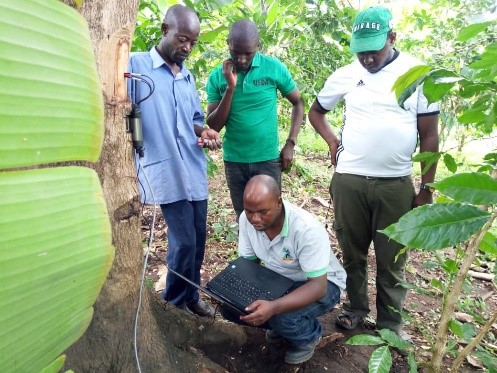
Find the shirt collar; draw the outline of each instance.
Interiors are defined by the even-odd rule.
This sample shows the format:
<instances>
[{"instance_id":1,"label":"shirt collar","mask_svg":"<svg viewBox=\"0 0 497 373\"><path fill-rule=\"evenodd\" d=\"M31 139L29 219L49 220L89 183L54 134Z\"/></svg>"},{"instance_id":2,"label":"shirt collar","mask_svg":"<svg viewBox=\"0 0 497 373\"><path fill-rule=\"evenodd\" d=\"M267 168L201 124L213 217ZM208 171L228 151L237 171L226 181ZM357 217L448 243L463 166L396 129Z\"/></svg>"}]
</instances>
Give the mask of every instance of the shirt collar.
<instances>
[{"instance_id":1,"label":"shirt collar","mask_svg":"<svg viewBox=\"0 0 497 373\"><path fill-rule=\"evenodd\" d=\"M154 47L152 47L149 53L152 61L152 67L155 69L160 67L164 65L169 69L170 69L168 65L165 62L156 49L155 45ZM184 76L187 77L189 76L189 72L186 67L184 63L180 69L180 73Z\"/></svg>"},{"instance_id":2,"label":"shirt collar","mask_svg":"<svg viewBox=\"0 0 497 373\"><path fill-rule=\"evenodd\" d=\"M252 61L251 67L259 67L260 65L261 57L260 52L256 52L256 53Z\"/></svg>"}]
</instances>

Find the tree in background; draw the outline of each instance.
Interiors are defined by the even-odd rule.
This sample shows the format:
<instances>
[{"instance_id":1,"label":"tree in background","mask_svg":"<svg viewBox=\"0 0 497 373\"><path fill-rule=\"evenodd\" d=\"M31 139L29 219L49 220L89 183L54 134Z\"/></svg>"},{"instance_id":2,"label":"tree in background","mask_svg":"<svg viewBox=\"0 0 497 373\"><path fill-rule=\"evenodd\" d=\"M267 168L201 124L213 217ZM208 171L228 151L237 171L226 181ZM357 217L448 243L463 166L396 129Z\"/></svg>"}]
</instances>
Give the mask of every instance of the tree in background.
<instances>
[{"instance_id":1,"label":"tree in background","mask_svg":"<svg viewBox=\"0 0 497 373\"><path fill-rule=\"evenodd\" d=\"M199 85L204 85L211 70L226 58L226 40L230 25L239 19L246 18L254 21L260 30L261 48L263 52L281 59L287 65L299 88L303 92L305 101L311 102L331 71L344 64L353 57L348 50L349 29L356 11L348 7L338 7L335 2L323 0L298 1L288 0L272 0L250 3L241 0L229 1L202 0L194 2L187 0L182 2L196 10L201 20L202 29L198 44L190 58L190 65ZM139 51L149 50L157 41L160 36L160 23L166 2L158 0L141 0L137 21L137 30L134 36L132 49ZM168 1L169 5L181 1Z\"/></svg>"},{"instance_id":2,"label":"tree in background","mask_svg":"<svg viewBox=\"0 0 497 373\"><path fill-rule=\"evenodd\" d=\"M141 207L139 202L137 181L132 150L123 117L129 110L124 75L126 71L138 4L138 0L85 0L81 10L88 23L103 90L105 109L105 134L103 148L99 163L95 167L101 182L112 229L112 241L116 251L113 265L95 306L95 314L87 331L67 352L66 366L80 372L142 371L146 372L171 371L198 371L202 368L218 372L224 370L208 358L196 354L195 347L202 350L217 344L224 346L228 343L234 346L242 346L247 335L242 328L224 323L214 323L210 320L201 320L171 306L164 306L143 287L144 254L141 236ZM177 348L187 343L193 346L191 351Z\"/></svg>"},{"instance_id":3,"label":"tree in background","mask_svg":"<svg viewBox=\"0 0 497 373\"><path fill-rule=\"evenodd\" d=\"M459 31L470 23L484 22L495 8L495 0L459 0L455 1L449 0L436 1L430 0L422 0L412 12L404 14L399 25L401 30L400 45L403 49L421 57L426 63L446 68L462 74L469 73L468 66L473 62L479 59L484 50L485 46L496 40L495 30L477 34L469 40L461 40L457 38ZM463 157L462 152L465 143L488 136L493 130L492 125L485 125L482 121L474 122L474 118L460 115L464 111L476 103L474 98L457 95L444 96L444 103L440 123L440 137L443 144L448 146L450 138L457 141L456 152L459 158Z\"/></svg>"}]
</instances>

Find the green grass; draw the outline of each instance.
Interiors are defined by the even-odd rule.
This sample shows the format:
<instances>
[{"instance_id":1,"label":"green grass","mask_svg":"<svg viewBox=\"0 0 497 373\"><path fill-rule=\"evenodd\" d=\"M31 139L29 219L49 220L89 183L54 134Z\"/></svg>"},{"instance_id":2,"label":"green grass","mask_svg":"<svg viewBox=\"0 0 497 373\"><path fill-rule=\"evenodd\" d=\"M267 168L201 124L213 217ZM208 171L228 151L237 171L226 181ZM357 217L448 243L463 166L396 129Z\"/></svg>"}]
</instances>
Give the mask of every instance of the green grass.
<instances>
[{"instance_id":1,"label":"green grass","mask_svg":"<svg viewBox=\"0 0 497 373\"><path fill-rule=\"evenodd\" d=\"M328 153L328 147L326 143L318 133L310 125L306 125L301 128L298 138L298 146L303 154L314 153Z\"/></svg>"}]
</instances>

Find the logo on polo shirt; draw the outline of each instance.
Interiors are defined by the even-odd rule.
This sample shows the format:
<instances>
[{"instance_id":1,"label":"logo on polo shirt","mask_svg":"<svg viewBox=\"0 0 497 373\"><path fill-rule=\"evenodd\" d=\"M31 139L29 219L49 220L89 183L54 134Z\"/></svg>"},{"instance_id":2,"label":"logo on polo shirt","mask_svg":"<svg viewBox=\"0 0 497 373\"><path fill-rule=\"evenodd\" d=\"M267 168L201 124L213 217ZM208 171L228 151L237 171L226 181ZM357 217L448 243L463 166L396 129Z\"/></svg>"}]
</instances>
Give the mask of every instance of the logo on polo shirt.
<instances>
[{"instance_id":1,"label":"logo on polo shirt","mask_svg":"<svg viewBox=\"0 0 497 373\"><path fill-rule=\"evenodd\" d=\"M365 84L362 79L357 83L356 87L357 85L357 87L364 86L365 86Z\"/></svg>"},{"instance_id":2,"label":"logo on polo shirt","mask_svg":"<svg viewBox=\"0 0 497 373\"><path fill-rule=\"evenodd\" d=\"M289 249L285 249L284 247L283 252L283 261L288 262L290 262L294 260L294 259L290 253Z\"/></svg>"},{"instance_id":3,"label":"logo on polo shirt","mask_svg":"<svg viewBox=\"0 0 497 373\"><path fill-rule=\"evenodd\" d=\"M252 83L253 83L254 86L263 86L268 85L270 84L270 80L266 78L264 79L254 79Z\"/></svg>"}]
</instances>

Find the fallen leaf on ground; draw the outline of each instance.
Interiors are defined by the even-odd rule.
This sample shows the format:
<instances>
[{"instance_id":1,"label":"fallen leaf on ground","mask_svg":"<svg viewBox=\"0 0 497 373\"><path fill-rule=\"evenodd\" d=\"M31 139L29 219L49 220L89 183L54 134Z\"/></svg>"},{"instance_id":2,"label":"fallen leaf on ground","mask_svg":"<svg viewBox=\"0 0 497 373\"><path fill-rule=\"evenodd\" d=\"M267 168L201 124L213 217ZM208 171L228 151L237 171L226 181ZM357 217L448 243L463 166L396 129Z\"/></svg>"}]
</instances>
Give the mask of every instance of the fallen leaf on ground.
<instances>
[{"instance_id":1,"label":"fallen leaf on ground","mask_svg":"<svg viewBox=\"0 0 497 373\"><path fill-rule=\"evenodd\" d=\"M317 344L316 349L319 349L324 347L331 342L332 342L338 339L344 338L344 336L343 334L338 332L335 332L331 334L323 337L322 338L318 345Z\"/></svg>"},{"instance_id":2,"label":"fallen leaf on ground","mask_svg":"<svg viewBox=\"0 0 497 373\"><path fill-rule=\"evenodd\" d=\"M474 321L474 317L466 313L460 312L455 312L454 315L457 321L470 323Z\"/></svg>"},{"instance_id":3,"label":"fallen leaf on ground","mask_svg":"<svg viewBox=\"0 0 497 373\"><path fill-rule=\"evenodd\" d=\"M468 363L474 367L482 369L484 368L484 366L480 360L470 355L468 355L466 359L467 359Z\"/></svg>"}]
</instances>

